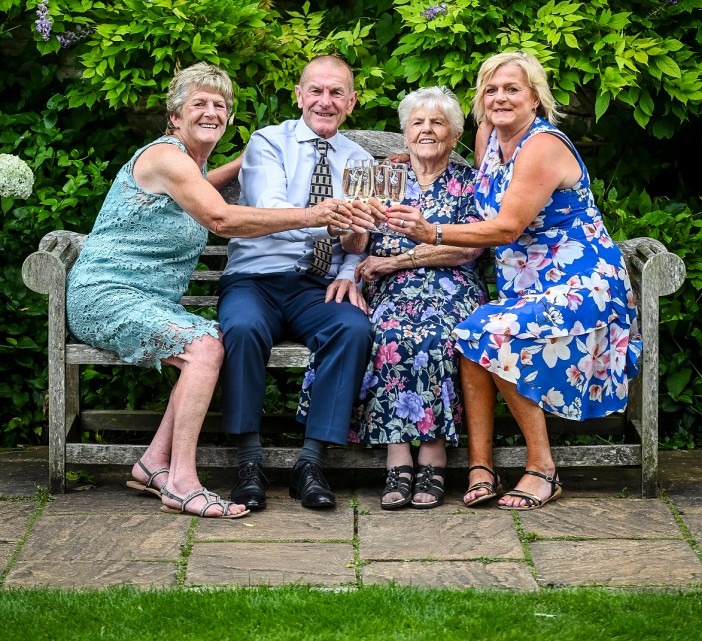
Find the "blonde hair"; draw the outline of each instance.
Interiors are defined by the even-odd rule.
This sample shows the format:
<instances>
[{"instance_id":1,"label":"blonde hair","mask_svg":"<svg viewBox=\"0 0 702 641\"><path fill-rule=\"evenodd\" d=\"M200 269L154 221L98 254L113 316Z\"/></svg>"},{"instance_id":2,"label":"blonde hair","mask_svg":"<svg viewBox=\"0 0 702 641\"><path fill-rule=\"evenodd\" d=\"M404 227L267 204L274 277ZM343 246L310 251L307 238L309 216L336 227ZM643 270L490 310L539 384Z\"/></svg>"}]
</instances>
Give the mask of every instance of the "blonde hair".
<instances>
[{"instance_id":1,"label":"blonde hair","mask_svg":"<svg viewBox=\"0 0 702 641\"><path fill-rule=\"evenodd\" d=\"M221 95L225 100L228 117L231 113L233 105L233 86L230 78L226 71L216 66L200 62L177 72L169 86L166 103L167 119L166 134L173 134L174 128L170 115L180 116L182 108L191 93L197 90L207 91Z\"/></svg>"},{"instance_id":2,"label":"blonde hair","mask_svg":"<svg viewBox=\"0 0 702 641\"><path fill-rule=\"evenodd\" d=\"M477 125L487 118L483 100L485 89L496 72L500 67L511 64L519 67L523 72L529 87L540 103L536 106L536 113L555 125L562 114L557 103L550 90L545 69L536 57L529 53L521 51L516 51L496 54L484 61L479 70L473 102L472 112Z\"/></svg>"},{"instance_id":3,"label":"blonde hair","mask_svg":"<svg viewBox=\"0 0 702 641\"><path fill-rule=\"evenodd\" d=\"M445 115L449 122L453 133L459 135L463 132L465 118L460 104L455 94L445 86L433 86L420 88L408 94L403 98L398 107L398 114L401 130L405 132L411 113L418 108L424 108L428 110L439 110Z\"/></svg>"}]
</instances>

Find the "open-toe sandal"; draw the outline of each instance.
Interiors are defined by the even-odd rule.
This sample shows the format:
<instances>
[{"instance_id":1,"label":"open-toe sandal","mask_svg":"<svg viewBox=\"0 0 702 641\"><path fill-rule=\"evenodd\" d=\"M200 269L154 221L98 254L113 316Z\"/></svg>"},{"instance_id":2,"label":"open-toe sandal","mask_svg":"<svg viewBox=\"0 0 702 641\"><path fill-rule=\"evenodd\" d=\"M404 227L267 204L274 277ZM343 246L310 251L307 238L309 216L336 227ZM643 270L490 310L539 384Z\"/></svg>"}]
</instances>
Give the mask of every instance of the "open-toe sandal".
<instances>
[{"instance_id":1,"label":"open-toe sandal","mask_svg":"<svg viewBox=\"0 0 702 641\"><path fill-rule=\"evenodd\" d=\"M414 470L412 466L406 465L396 466L387 470L386 483L381 500L381 508L387 510L392 510L397 509L406 505L412 500L411 491L411 486L414 474ZM387 495L394 493L399 493L401 498L392 502L386 502L383 500ZM401 476L401 474L410 474L409 478Z\"/></svg>"},{"instance_id":2,"label":"open-toe sandal","mask_svg":"<svg viewBox=\"0 0 702 641\"><path fill-rule=\"evenodd\" d=\"M185 497L179 497L168 491L164 485L161 489L162 495L179 503L179 508L175 508L164 505L161 507L161 511L169 513L193 515L208 518L233 519L242 517L249 513L249 509L235 514L228 514L228 509L232 502L223 500L215 493L208 491L204 487L191 493ZM188 503L200 496L204 497L206 501L204 506L200 509L199 513L186 511L186 507ZM216 506L221 510L220 514L209 515L205 513L211 506Z\"/></svg>"},{"instance_id":3,"label":"open-toe sandal","mask_svg":"<svg viewBox=\"0 0 702 641\"><path fill-rule=\"evenodd\" d=\"M444 476L445 471L443 467L435 467L430 464L419 466L413 491L411 506L417 509L428 509L440 506L444 501L444 486L442 482L433 477L438 476ZM422 493L429 494L436 498L434 501L427 502L415 501L417 495Z\"/></svg>"},{"instance_id":4,"label":"open-toe sandal","mask_svg":"<svg viewBox=\"0 0 702 641\"><path fill-rule=\"evenodd\" d=\"M467 493L482 489L488 490L486 494L482 494L468 501L464 501L464 506L469 507L490 500L503 493L503 487L499 477L495 471L485 466L480 465L476 465L468 468L468 475L472 470L481 469L487 471L493 476L493 482L480 482L472 484L464 493L464 498Z\"/></svg>"},{"instance_id":5,"label":"open-toe sandal","mask_svg":"<svg viewBox=\"0 0 702 641\"><path fill-rule=\"evenodd\" d=\"M158 488L153 485L155 478L164 473L169 473L169 468L160 468L152 472L142 463L140 458L137 463L148 477L145 483L140 482L136 480L130 480L126 482L126 485L131 488L140 491L150 493L160 498L161 496L161 490L165 484L165 482Z\"/></svg>"},{"instance_id":6,"label":"open-toe sandal","mask_svg":"<svg viewBox=\"0 0 702 641\"><path fill-rule=\"evenodd\" d=\"M536 471L526 470L525 474L536 476L541 478L551 484L551 493L547 498L542 499L533 494L516 489L511 490L505 493L505 496L513 497L523 499L527 502L524 506L515 506L499 505L499 509L523 511L537 509L558 498L562 492L561 484L557 477L557 471L551 476Z\"/></svg>"}]
</instances>

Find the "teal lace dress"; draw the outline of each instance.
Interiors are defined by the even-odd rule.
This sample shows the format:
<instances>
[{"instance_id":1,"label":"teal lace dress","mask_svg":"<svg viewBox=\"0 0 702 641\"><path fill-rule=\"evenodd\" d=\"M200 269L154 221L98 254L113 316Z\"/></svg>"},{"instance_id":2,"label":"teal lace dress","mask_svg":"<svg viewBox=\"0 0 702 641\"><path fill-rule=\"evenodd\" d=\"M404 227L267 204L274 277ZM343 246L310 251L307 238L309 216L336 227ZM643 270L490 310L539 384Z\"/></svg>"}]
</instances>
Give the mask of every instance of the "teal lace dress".
<instances>
[{"instance_id":1,"label":"teal lace dress","mask_svg":"<svg viewBox=\"0 0 702 641\"><path fill-rule=\"evenodd\" d=\"M162 143L174 144L186 154L186 148L174 137L162 137L137 151L129 162L121 168L110 190L82 251L69 275L67 286L67 320L71 334L82 342L115 352L126 362L161 370L161 360L183 352L186 345L207 334L218 338L217 324L188 312L179 303L207 239L207 231L168 196L146 192L136 182L133 175L134 163L141 153L151 145Z\"/></svg>"}]
</instances>

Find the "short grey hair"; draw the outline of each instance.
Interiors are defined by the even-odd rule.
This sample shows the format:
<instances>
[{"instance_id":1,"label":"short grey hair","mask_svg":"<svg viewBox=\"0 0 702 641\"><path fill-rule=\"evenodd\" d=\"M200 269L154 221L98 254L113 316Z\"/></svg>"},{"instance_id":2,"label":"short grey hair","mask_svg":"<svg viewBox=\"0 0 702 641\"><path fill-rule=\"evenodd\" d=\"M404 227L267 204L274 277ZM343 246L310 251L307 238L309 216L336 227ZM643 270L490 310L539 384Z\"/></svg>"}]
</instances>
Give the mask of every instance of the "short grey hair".
<instances>
[{"instance_id":1,"label":"short grey hair","mask_svg":"<svg viewBox=\"0 0 702 641\"><path fill-rule=\"evenodd\" d=\"M398 114L401 130L405 133L411 113L415 110L422 108L430 110L440 110L448 120L454 135L460 135L464 129L465 117L461 106L455 94L445 86L433 86L420 88L408 94L403 98L398 107Z\"/></svg>"},{"instance_id":2,"label":"short grey hair","mask_svg":"<svg viewBox=\"0 0 702 641\"><path fill-rule=\"evenodd\" d=\"M538 59L532 54L521 51L514 51L495 54L483 62L478 73L475 95L473 101L472 113L476 123L480 124L486 117L486 113L483 100L486 87L498 69L503 66L512 64L520 68L525 76L527 84L539 102L535 112L555 126L562 114L559 109L559 105L553 96L549 86L546 71Z\"/></svg>"},{"instance_id":3,"label":"short grey hair","mask_svg":"<svg viewBox=\"0 0 702 641\"><path fill-rule=\"evenodd\" d=\"M227 72L216 66L204 62L200 62L179 71L175 75L169 86L166 103L168 121L165 134L173 134L174 128L170 116L173 115L180 116L182 108L192 91L201 90L218 94L222 96L226 104L228 117L231 113L233 105L233 87L232 82Z\"/></svg>"}]
</instances>

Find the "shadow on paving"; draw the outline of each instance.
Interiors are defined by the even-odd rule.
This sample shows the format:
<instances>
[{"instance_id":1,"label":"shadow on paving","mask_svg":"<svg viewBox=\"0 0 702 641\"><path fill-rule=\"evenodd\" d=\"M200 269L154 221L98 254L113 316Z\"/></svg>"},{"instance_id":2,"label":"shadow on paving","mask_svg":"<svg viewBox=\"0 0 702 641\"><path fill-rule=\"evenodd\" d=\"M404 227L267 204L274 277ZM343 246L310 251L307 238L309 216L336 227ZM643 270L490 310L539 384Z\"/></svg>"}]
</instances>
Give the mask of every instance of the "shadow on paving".
<instances>
[{"instance_id":1,"label":"shadow on paving","mask_svg":"<svg viewBox=\"0 0 702 641\"><path fill-rule=\"evenodd\" d=\"M237 520L198 519L161 512L158 498L127 489L128 467L83 466L66 495L48 497L47 448L0 452L0 575L3 588L47 586L74 588L126 585L149 587L241 586L303 584L336 587L394 583L426 587L495 588L536 591L551 587L594 585L622 588L690 588L702 585L702 452L660 452L660 497L640 499L638 469L574 468L561 470L564 497L540 510L516 513L496 509L496 503L466 509L460 500L466 485L465 472L451 469L448 479L445 505L431 510L383 511L378 504L384 479L379 472L330 472L328 477L337 494L338 507L331 511L306 510L287 495L288 470L271 470L268 509ZM227 498L234 478L232 470L202 470L204 485ZM521 470L499 470L509 488L518 481Z\"/></svg>"}]
</instances>

